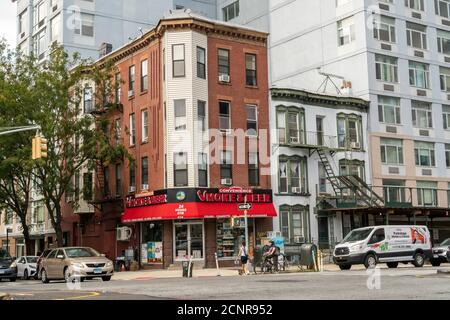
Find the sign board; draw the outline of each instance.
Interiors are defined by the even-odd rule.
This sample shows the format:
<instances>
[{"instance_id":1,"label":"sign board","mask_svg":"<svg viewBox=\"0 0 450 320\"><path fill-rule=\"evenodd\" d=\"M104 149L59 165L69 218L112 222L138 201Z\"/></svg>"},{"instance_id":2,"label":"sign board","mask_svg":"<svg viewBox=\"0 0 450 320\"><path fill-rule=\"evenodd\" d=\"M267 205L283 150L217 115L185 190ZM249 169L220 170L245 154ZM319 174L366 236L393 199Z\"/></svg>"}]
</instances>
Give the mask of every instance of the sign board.
<instances>
[{"instance_id":1,"label":"sign board","mask_svg":"<svg viewBox=\"0 0 450 320\"><path fill-rule=\"evenodd\" d=\"M243 203L245 204L240 204L238 205L238 209L242 211L246 210L250 210L252 208L252 204L250 203Z\"/></svg>"}]
</instances>

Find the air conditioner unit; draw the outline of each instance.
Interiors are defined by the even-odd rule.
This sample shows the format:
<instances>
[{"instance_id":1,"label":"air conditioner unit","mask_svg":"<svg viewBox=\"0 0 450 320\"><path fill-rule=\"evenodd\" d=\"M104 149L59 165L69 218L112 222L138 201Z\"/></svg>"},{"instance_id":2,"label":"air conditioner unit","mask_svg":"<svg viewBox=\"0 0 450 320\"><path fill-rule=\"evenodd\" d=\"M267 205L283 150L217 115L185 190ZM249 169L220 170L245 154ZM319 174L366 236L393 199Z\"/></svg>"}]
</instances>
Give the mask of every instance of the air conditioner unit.
<instances>
[{"instance_id":1,"label":"air conditioner unit","mask_svg":"<svg viewBox=\"0 0 450 320\"><path fill-rule=\"evenodd\" d=\"M290 137L290 143L298 144L299 142L299 138L295 137Z\"/></svg>"},{"instance_id":2,"label":"air conditioner unit","mask_svg":"<svg viewBox=\"0 0 450 320\"><path fill-rule=\"evenodd\" d=\"M128 92L128 96L129 98L134 96L134 90L129 90Z\"/></svg>"},{"instance_id":3,"label":"air conditioner unit","mask_svg":"<svg viewBox=\"0 0 450 320\"><path fill-rule=\"evenodd\" d=\"M299 187L292 187L292 193L296 194L300 194L301 192L301 188Z\"/></svg>"},{"instance_id":4,"label":"air conditioner unit","mask_svg":"<svg viewBox=\"0 0 450 320\"><path fill-rule=\"evenodd\" d=\"M149 185L148 184L144 184L141 186L141 190L149 190Z\"/></svg>"},{"instance_id":5,"label":"air conditioner unit","mask_svg":"<svg viewBox=\"0 0 450 320\"><path fill-rule=\"evenodd\" d=\"M129 193L134 193L136 191L136 187L134 186L130 186L129 189Z\"/></svg>"},{"instance_id":6,"label":"air conditioner unit","mask_svg":"<svg viewBox=\"0 0 450 320\"><path fill-rule=\"evenodd\" d=\"M128 227L121 227L116 229L116 241L126 241L130 240L132 234L132 230Z\"/></svg>"},{"instance_id":7,"label":"air conditioner unit","mask_svg":"<svg viewBox=\"0 0 450 320\"><path fill-rule=\"evenodd\" d=\"M220 75L219 78L219 82L224 82L229 83L230 81L230 76L228 75Z\"/></svg>"},{"instance_id":8,"label":"air conditioner unit","mask_svg":"<svg viewBox=\"0 0 450 320\"><path fill-rule=\"evenodd\" d=\"M361 144L358 142L351 142L351 148L354 149L359 149L361 148Z\"/></svg>"},{"instance_id":9,"label":"air conditioner unit","mask_svg":"<svg viewBox=\"0 0 450 320\"><path fill-rule=\"evenodd\" d=\"M232 185L232 179L228 178L224 179L221 179L221 184L224 185Z\"/></svg>"},{"instance_id":10,"label":"air conditioner unit","mask_svg":"<svg viewBox=\"0 0 450 320\"><path fill-rule=\"evenodd\" d=\"M305 238L300 236L296 236L295 238L294 236L294 243L303 243L305 242Z\"/></svg>"}]
</instances>

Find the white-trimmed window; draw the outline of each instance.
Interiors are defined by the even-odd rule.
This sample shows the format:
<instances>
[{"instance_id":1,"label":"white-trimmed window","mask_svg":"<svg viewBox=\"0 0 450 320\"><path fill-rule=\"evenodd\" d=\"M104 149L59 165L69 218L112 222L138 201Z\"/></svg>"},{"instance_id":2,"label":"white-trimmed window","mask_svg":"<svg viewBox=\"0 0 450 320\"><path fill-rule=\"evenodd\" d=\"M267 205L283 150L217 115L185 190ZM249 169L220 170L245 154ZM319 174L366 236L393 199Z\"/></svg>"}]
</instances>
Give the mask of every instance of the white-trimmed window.
<instances>
[{"instance_id":1,"label":"white-trimmed window","mask_svg":"<svg viewBox=\"0 0 450 320\"><path fill-rule=\"evenodd\" d=\"M413 61L409 61L409 73L410 85L416 87L426 89L430 88L429 73L429 65L427 64L422 63Z\"/></svg>"},{"instance_id":2,"label":"white-trimmed window","mask_svg":"<svg viewBox=\"0 0 450 320\"><path fill-rule=\"evenodd\" d=\"M410 8L414 10L423 11L424 11L424 0L405 0L405 6Z\"/></svg>"},{"instance_id":3,"label":"white-trimmed window","mask_svg":"<svg viewBox=\"0 0 450 320\"><path fill-rule=\"evenodd\" d=\"M342 46L350 43L356 40L355 29L355 25L353 16L350 17L337 22L338 40L338 46Z\"/></svg>"},{"instance_id":4,"label":"white-trimmed window","mask_svg":"<svg viewBox=\"0 0 450 320\"><path fill-rule=\"evenodd\" d=\"M446 167L449 168L450 168L450 144L445 144L445 149L446 163Z\"/></svg>"},{"instance_id":5,"label":"white-trimmed window","mask_svg":"<svg viewBox=\"0 0 450 320\"><path fill-rule=\"evenodd\" d=\"M417 181L416 185L417 187L417 192L418 204L419 206L430 207L436 207L438 204L437 184L436 182L426 181Z\"/></svg>"},{"instance_id":6,"label":"white-trimmed window","mask_svg":"<svg viewBox=\"0 0 450 320\"><path fill-rule=\"evenodd\" d=\"M446 55L450 55L450 32L438 29L437 32L437 38L438 52L439 52Z\"/></svg>"},{"instance_id":7,"label":"white-trimmed window","mask_svg":"<svg viewBox=\"0 0 450 320\"><path fill-rule=\"evenodd\" d=\"M141 82L140 86L141 92L144 92L148 90L148 59L141 61Z\"/></svg>"},{"instance_id":8,"label":"white-trimmed window","mask_svg":"<svg viewBox=\"0 0 450 320\"><path fill-rule=\"evenodd\" d=\"M239 16L240 10L239 1L236 1L227 6L223 8L222 9L223 19L224 21L228 21L233 19Z\"/></svg>"},{"instance_id":9,"label":"white-trimmed window","mask_svg":"<svg viewBox=\"0 0 450 320\"><path fill-rule=\"evenodd\" d=\"M400 98L383 96L379 96L378 101L379 120L381 123L394 124L401 124Z\"/></svg>"},{"instance_id":10,"label":"white-trimmed window","mask_svg":"<svg viewBox=\"0 0 450 320\"><path fill-rule=\"evenodd\" d=\"M198 123L198 127L199 131L204 132L206 129L206 102L204 101L198 100L197 103L197 112L198 120L197 118Z\"/></svg>"},{"instance_id":11,"label":"white-trimmed window","mask_svg":"<svg viewBox=\"0 0 450 320\"><path fill-rule=\"evenodd\" d=\"M184 77L185 75L185 48L184 44L177 44L172 46L172 55L173 73L173 77Z\"/></svg>"},{"instance_id":12,"label":"white-trimmed window","mask_svg":"<svg viewBox=\"0 0 450 320\"><path fill-rule=\"evenodd\" d=\"M187 153L179 152L181 153L174 153L174 183L175 187L186 186L188 186L188 176Z\"/></svg>"},{"instance_id":13,"label":"white-trimmed window","mask_svg":"<svg viewBox=\"0 0 450 320\"><path fill-rule=\"evenodd\" d=\"M433 128L432 111L432 107L430 103L423 102L419 101L413 101L411 102L412 108L412 116L413 126L417 128L421 128L426 129Z\"/></svg>"},{"instance_id":14,"label":"white-trimmed window","mask_svg":"<svg viewBox=\"0 0 450 320\"><path fill-rule=\"evenodd\" d=\"M435 165L435 150L434 143L425 142L421 141L415 141L414 144L415 144L414 148L415 152L415 160L416 166L434 167Z\"/></svg>"},{"instance_id":15,"label":"white-trimmed window","mask_svg":"<svg viewBox=\"0 0 450 320\"><path fill-rule=\"evenodd\" d=\"M175 131L187 130L186 106L186 100L184 99L177 99L179 100L174 100L175 118Z\"/></svg>"},{"instance_id":16,"label":"white-trimmed window","mask_svg":"<svg viewBox=\"0 0 450 320\"><path fill-rule=\"evenodd\" d=\"M61 14L57 14L51 21L51 42L56 42L60 41L61 21Z\"/></svg>"},{"instance_id":17,"label":"white-trimmed window","mask_svg":"<svg viewBox=\"0 0 450 320\"><path fill-rule=\"evenodd\" d=\"M247 135L252 136L257 136L258 134L258 126L257 115L258 111L257 110L257 106L253 105L246 105L247 121Z\"/></svg>"},{"instance_id":18,"label":"white-trimmed window","mask_svg":"<svg viewBox=\"0 0 450 320\"><path fill-rule=\"evenodd\" d=\"M450 68L440 67L440 83L441 91L450 92Z\"/></svg>"},{"instance_id":19,"label":"white-trimmed window","mask_svg":"<svg viewBox=\"0 0 450 320\"><path fill-rule=\"evenodd\" d=\"M450 16L450 0L435 0L435 8L436 14L440 16L445 18L449 18Z\"/></svg>"},{"instance_id":20,"label":"white-trimmed window","mask_svg":"<svg viewBox=\"0 0 450 320\"><path fill-rule=\"evenodd\" d=\"M375 61L376 69L376 79L384 82L397 83L398 81L398 58L382 55L377 54L375 58L376 62Z\"/></svg>"},{"instance_id":21,"label":"white-trimmed window","mask_svg":"<svg viewBox=\"0 0 450 320\"><path fill-rule=\"evenodd\" d=\"M130 146L134 146L136 142L136 131L135 118L135 114L133 113L134 114L130 114L129 118L129 122L130 140Z\"/></svg>"},{"instance_id":22,"label":"white-trimmed window","mask_svg":"<svg viewBox=\"0 0 450 320\"><path fill-rule=\"evenodd\" d=\"M385 42L395 43L396 42L395 23L395 19L390 17L384 16L380 16L376 19L375 23L373 31L374 31L374 38Z\"/></svg>"},{"instance_id":23,"label":"white-trimmed window","mask_svg":"<svg viewBox=\"0 0 450 320\"><path fill-rule=\"evenodd\" d=\"M404 161L403 160L403 141L399 139L395 139L382 138L380 139L381 155L381 160L383 164L402 165Z\"/></svg>"},{"instance_id":24,"label":"white-trimmed window","mask_svg":"<svg viewBox=\"0 0 450 320\"><path fill-rule=\"evenodd\" d=\"M219 129L224 132L228 132L231 128L231 106L230 102L226 101L219 101Z\"/></svg>"},{"instance_id":25,"label":"white-trimmed window","mask_svg":"<svg viewBox=\"0 0 450 320\"><path fill-rule=\"evenodd\" d=\"M142 120L141 126L142 134L141 132L142 138L142 142L147 142L148 140L148 134L149 132L148 127L149 123L148 114L148 110L142 110L141 113L141 122Z\"/></svg>"},{"instance_id":26,"label":"white-trimmed window","mask_svg":"<svg viewBox=\"0 0 450 320\"><path fill-rule=\"evenodd\" d=\"M83 36L92 37L94 36L94 15L85 13L80 13L79 15L75 15L75 23L74 34Z\"/></svg>"},{"instance_id":27,"label":"white-trimmed window","mask_svg":"<svg viewBox=\"0 0 450 320\"><path fill-rule=\"evenodd\" d=\"M442 106L443 116L443 126L444 130L450 130L450 105L444 105Z\"/></svg>"},{"instance_id":28,"label":"white-trimmed window","mask_svg":"<svg viewBox=\"0 0 450 320\"><path fill-rule=\"evenodd\" d=\"M427 50L427 36L426 29L427 27L422 25L409 22L406 22L407 41L407 45L414 48Z\"/></svg>"}]
</instances>

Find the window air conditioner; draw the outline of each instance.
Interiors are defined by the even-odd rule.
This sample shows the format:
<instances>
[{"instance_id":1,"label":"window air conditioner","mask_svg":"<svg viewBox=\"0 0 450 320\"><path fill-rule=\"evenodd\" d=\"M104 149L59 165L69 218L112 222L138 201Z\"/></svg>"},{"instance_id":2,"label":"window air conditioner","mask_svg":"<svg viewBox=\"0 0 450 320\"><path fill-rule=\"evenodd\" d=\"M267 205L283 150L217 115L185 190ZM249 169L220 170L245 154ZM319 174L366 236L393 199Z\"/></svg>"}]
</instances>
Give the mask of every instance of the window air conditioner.
<instances>
[{"instance_id":1,"label":"window air conditioner","mask_svg":"<svg viewBox=\"0 0 450 320\"><path fill-rule=\"evenodd\" d=\"M294 243L304 243L305 241L304 237L299 236L295 236L297 237L294 237Z\"/></svg>"},{"instance_id":2,"label":"window air conditioner","mask_svg":"<svg viewBox=\"0 0 450 320\"><path fill-rule=\"evenodd\" d=\"M219 77L219 81L222 82L229 83L230 81L230 76L228 75L220 75Z\"/></svg>"},{"instance_id":3,"label":"window air conditioner","mask_svg":"<svg viewBox=\"0 0 450 320\"><path fill-rule=\"evenodd\" d=\"M221 184L224 185L232 185L232 179L228 178L224 179L221 179Z\"/></svg>"},{"instance_id":4,"label":"window air conditioner","mask_svg":"<svg viewBox=\"0 0 450 320\"><path fill-rule=\"evenodd\" d=\"M300 194L301 192L301 188L299 187L292 187L292 193L296 194Z\"/></svg>"},{"instance_id":5,"label":"window air conditioner","mask_svg":"<svg viewBox=\"0 0 450 320\"><path fill-rule=\"evenodd\" d=\"M361 147L361 146L359 142L351 142L351 148L354 149L360 149Z\"/></svg>"},{"instance_id":6,"label":"window air conditioner","mask_svg":"<svg viewBox=\"0 0 450 320\"><path fill-rule=\"evenodd\" d=\"M134 90L129 90L128 92L128 96L129 98L134 96Z\"/></svg>"},{"instance_id":7,"label":"window air conditioner","mask_svg":"<svg viewBox=\"0 0 450 320\"><path fill-rule=\"evenodd\" d=\"M290 139L290 143L298 144L299 142L299 138L297 137L291 137Z\"/></svg>"},{"instance_id":8,"label":"window air conditioner","mask_svg":"<svg viewBox=\"0 0 450 320\"><path fill-rule=\"evenodd\" d=\"M143 184L141 190L145 190L145 191L149 189L149 185L147 184Z\"/></svg>"},{"instance_id":9,"label":"window air conditioner","mask_svg":"<svg viewBox=\"0 0 450 320\"><path fill-rule=\"evenodd\" d=\"M116 241L126 241L130 240L132 233L131 229L128 227L121 227L116 229Z\"/></svg>"},{"instance_id":10,"label":"window air conditioner","mask_svg":"<svg viewBox=\"0 0 450 320\"><path fill-rule=\"evenodd\" d=\"M134 193L136 191L136 187L134 186L130 186L129 189L129 193Z\"/></svg>"}]
</instances>

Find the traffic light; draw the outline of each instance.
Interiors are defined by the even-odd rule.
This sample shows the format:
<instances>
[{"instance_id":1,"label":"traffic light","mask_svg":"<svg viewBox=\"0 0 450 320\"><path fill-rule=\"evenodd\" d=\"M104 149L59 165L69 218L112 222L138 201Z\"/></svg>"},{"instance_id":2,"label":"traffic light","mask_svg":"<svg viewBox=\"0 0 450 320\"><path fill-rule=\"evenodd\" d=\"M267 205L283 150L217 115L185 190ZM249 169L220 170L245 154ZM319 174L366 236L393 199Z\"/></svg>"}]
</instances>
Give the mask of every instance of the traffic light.
<instances>
[{"instance_id":1,"label":"traffic light","mask_svg":"<svg viewBox=\"0 0 450 320\"><path fill-rule=\"evenodd\" d=\"M48 157L47 156L47 141L44 137L36 136L32 141L32 159L34 160L44 158Z\"/></svg>"}]
</instances>

